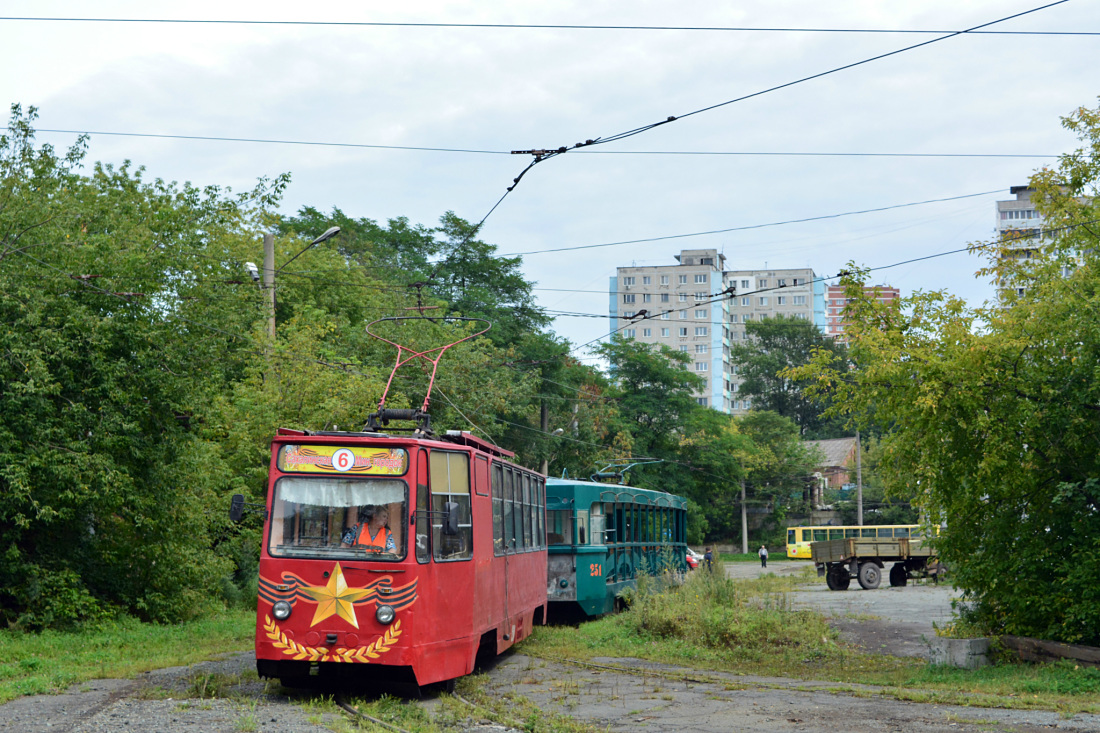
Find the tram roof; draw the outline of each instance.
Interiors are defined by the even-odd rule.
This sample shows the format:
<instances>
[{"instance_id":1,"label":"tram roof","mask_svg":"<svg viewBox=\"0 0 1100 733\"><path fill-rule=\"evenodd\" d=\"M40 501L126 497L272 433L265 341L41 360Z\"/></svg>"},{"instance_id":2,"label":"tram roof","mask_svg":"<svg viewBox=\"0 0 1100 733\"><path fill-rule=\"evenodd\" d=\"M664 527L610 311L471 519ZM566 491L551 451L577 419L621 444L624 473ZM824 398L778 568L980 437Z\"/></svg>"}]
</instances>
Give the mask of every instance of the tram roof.
<instances>
[{"instance_id":1,"label":"tram roof","mask_svg":"<svg viewBox=\"0 0 1100 733\"><path fill-rule=\"evenodd\" d=\"M583 480L548 478L546 484L548 507L552 499L568 498L569 493L576 504L586 504L596 501L682 508L686 507L686 499L666 492L617 484L610 484Z\"/></svg>"}]
</instances>

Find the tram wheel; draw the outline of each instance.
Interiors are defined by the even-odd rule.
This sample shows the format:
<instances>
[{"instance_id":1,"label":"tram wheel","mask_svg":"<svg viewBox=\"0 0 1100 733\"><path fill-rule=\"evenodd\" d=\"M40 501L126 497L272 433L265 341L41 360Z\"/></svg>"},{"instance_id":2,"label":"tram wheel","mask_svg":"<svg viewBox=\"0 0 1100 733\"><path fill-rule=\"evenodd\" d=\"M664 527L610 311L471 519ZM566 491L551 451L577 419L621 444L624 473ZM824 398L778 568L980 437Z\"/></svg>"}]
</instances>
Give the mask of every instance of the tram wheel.
<instances>
[{"instance_id":1,"label":"tram wheel","mask_svg":"<svg viewBox=\"0 0 1100 733\"><path fill-rule=\"evenodd\" d=\"M902 563L897 563L892 566L889 575L889 582L892 587L903 587L907 585L907 581L908 579L905 567Z\"/></svg>"},{"instance_id":2,"label":"tram wheel","mask_svg":"<svg viewBox=\"0 0 1100 733\"><path fill-rule=\"evenodd\" d=\"M858 573L858 582L863 589L870 590L877 588L881 581L881 569L874 562L867 562L860 565Z\"/></svg>"}]
</instances>

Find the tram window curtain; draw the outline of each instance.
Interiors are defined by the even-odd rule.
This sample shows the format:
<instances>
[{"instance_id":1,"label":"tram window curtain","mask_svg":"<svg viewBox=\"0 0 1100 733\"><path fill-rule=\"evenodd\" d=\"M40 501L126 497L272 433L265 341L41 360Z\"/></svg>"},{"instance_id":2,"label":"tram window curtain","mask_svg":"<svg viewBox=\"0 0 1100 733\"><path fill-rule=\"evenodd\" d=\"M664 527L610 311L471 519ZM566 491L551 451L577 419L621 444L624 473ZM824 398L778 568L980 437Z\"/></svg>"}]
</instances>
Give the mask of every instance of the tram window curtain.
<instances>
[{"instance_id":1,"label":"tram window curtain","mask_svg":"<svg viewBox=\"0 0 1100 733\"><path fill-rule=\"evenodd\" d=\"M404 485L400 482L389 480L337 480L332 478L314 479L295 477L285 477L279 482L278 498L296 504L333 507L348 507L372 504L389 504L404 501Z\"/></svg>"}]
</instances>

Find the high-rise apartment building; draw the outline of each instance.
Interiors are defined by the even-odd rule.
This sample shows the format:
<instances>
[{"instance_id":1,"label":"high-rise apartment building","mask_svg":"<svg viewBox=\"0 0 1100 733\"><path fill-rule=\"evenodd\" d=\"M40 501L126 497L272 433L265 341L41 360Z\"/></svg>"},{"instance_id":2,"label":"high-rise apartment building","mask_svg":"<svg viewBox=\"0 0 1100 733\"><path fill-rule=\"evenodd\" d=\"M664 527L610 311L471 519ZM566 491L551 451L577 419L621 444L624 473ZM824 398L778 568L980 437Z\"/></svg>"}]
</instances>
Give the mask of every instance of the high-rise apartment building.
<instances>
[{"instance_id":1,"label":"high-rise apartment building","mask_svg":"<svg viewBox=\"0 0 1100 733\"><path fill-rule=\"evenodd\" d=\"M700 404L725 412L742 413L751 407L750 401L737 397L741 381L737 365L730 363L730 343L747 340L744 323L779 314L805 319L824 330L824 287L810 268L724 271L725 257L715 249L682 250L675 265L620 267L610 283L609 312L621 336L645 343L662 344L691 356L690 368L706 380L706 387L695 396Z\"/></svg>"},{"instance_id":2,"label":"high-rise apartment building","mask_svg":"<svg viewBox=\"0 0 1100 733\"><path fill-rule=\"evenodd\" d=\"M674 350L690 354L691 361L688 367L706 380L705 388L695 395L699 404L723 410L725 403L725 376L728 372L728 301L718 296L725 288L723 277L724 256L716 250L682 250L676 265L617 268L617 275L610 280L609 310L614 326L622 337L652 344L663 344Z\"/></svg>"},{"instance_id":3,"label":"high-rise apartment building","mask_svg":"<svg viewBox=\"0 0 1100 733\"><path fill-rule=\"evenodd\" d=\"M996 202L996 212L995 229L998 240L1006 242L1006 257L1030 258L1041 245L1041 234L1044 222L1043 217L1038 213L1032 200L1032 195L1035 190L1029 186L1012 186L1009 194L1016 195L1016 199ZM1000 282L998 287L1014 289L1022 295L1025 289L1017 284Z\"/></svg>"},{"instance_id":4,"label":"high-rise apartment building","mask_svg":"<svg viewBox=\"0 0 1100 733\"><path fill-rule=\"evenodd\" d=\"M825 326L824 281L817 278L811 268L792 269L740 270L726 272L726 283L736 287L730 307L730 337L733 342L749 340L749 336L745 326L746 322L782 315L787 317L805 320L812 323L824 332ZM740 395L740 386L743 382L739 365L732 364L727 378L729 395L727 412L741 414L751 408L751 400Z\"/></svg>"},{"instance_id":5,"label":"high-rise apartment building","mask_svg":"<svg viewBox=\"0 0 1100 733\"><path fill-rule=\"evenodd\" d=\"M844 307L847 302L843 286L830 286L826 287L825 303L826 311L825 316L827 328L826 335L844 342L848 341L845 334L847 325L844 319ZM876 299L881 303L889 303L900 298L900 292L898 288L887 285L872 285L864 287L864 293Z\"/></svg>"}]
</instances>

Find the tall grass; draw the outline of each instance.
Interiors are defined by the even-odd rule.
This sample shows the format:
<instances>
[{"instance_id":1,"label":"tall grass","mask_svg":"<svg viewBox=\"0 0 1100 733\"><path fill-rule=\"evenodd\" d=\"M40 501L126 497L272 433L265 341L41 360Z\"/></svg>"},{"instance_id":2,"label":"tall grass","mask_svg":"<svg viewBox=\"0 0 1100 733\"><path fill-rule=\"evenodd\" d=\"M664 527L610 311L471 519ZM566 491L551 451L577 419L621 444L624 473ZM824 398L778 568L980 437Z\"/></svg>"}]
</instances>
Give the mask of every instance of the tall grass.
<instances>
[{"instance_id":1,"label":"tall grass","mask_svg":"<svg viewBox=\"0 0 1100 733\"><path fill-rule=\"evenodd\" d=\"M766 656L785 655L798 662L842 657L845 653L835 642L836 634L819 614L807 611L791 611L785 593L786 585L780 580L751 584L731 580L718 573L701 571L690 574L680 586L652 578L640 579L634 602L622 621L640 634L665 639L676 639L721 652L729 658L754 661Z\"/></svg>"}]
</instances>

